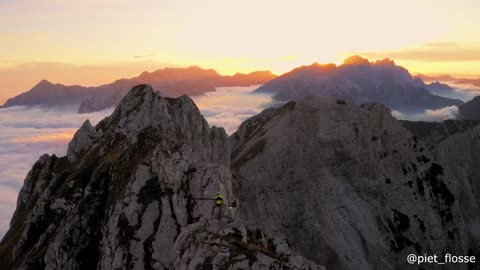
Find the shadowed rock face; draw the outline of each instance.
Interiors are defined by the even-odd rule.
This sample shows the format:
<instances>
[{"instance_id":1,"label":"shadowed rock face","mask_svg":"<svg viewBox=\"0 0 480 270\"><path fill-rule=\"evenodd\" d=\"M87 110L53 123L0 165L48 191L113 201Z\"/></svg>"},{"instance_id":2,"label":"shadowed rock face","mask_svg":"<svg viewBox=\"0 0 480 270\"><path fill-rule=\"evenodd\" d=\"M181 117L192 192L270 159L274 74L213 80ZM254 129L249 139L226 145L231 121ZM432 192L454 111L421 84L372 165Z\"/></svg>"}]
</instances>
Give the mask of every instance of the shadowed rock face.
<instances>
[{"instance_id":1,"label":"shadowed rock face","mask_svg":"<svg viewBox=\"0 0 480 270\"><path fill-rule=\"evenodd\" d=\"M434 95L427 90L433 86L427 85L419 78L413 78L407 70L388 59L372 62L358 56L354 56L345 60L343 64L339 66L333 64L323 65L315 63L309 66L299 67L274 79L255 90L254 93L268 93L275 94L274 99L278 101L288 101L300 99L306 96L311 95L344 99L357 104L373 102L384 104L388 108L406 113L420 113L427 109L438 109L453 105L460 106L463 102L459 100L446 98Z\"/></svg>"},{"instance_id":2,"label":"shadowed rock face","mask_svg":"<svg viewBox=\"0 0 480 270\"><path fill-rule=\"evenodd\" d=\"M472 129L480 124L480 120L446 120L440 123L436 122L424 122L404 121L400 121L404 127L408 129L412 134L422 140L431 147L438 145L442 141L455 134L460 133L464 133L469 130Z\"/></svg>"},{"instance_id":3,"label":"shadowed rock face","mask_svg":"<svg viewBox=\"0 0 480 270\"><path fill-rule=\"evenodd\" d=\"M289 249L285 238L268 236L251 226L245 226L232 210L226 212L224 217L218 221L212 214L213 202L202 198L212 198L218 192L224 195L226 206L234 201L231 184L229 139L222 128L210 128L191 99L185 96L174 99L160 97L150 86L140 85L133 88L111 115L93 128L87 120L77 132L69 146L67 157L42 156L29 173L19 195L17 208L11 222L11 227L2 241L0 247L0 269L225 269L277 267L284 269L323 269Z\"/></svg>"},{"instance_id":4,"label":"shadowed rock face","mask_svg":"<svg viewBox=\"0 0 480 270\"><path fill-rule=\"evenodd\" d=\"M467 230L473 239L480 239L480 227L478 221L478 215L480 207L480 171L479 167L480 153L480 126L477 125L476 127L464 132L457 133L447 138L438 144L434 149L435 159L442 163L447 170L451 171L456 183L452 187L455 193L462 194L462 199L460 205L465 215ZM480 250L480 246L478 242L471 248L475 255L479 256Z\"/></svg>"},{"instance_id":5,"label":"shadowed rock face","mask_svg":"<svg viewBox=\"0 0 480 270\"><path fill-rule=\"evenodd\" d=\"M232 149L232 170L234 177L234 192L242 203L241 216L267 231L286 235L293 247L309 258L329 269L407 269L405 260L408 254L439 254L452 253L467 254L473 250L479 250L479 237L472 232L479 223L478 207L473 203L470 186L460 186L453 170L443 164L456 157L435 160L435 153L427 150L423 141L415 137L396 120L384 106L371 104L357 106L324 98L319 99L311 98L290 102L278 109L269 109L244 122L236 133L231 135ZM467 266L451 265L445 269L467 269ZM437 269L436 265L424 265L424 269Z\"/></svg>"},{"instance_id":6,"label":"shadowed rock face","mask_svg":"<svg viewBox=\"0 0 480 270\"><path fill-rule=\"evenodd\" d=\"M461 119L480 120L480 96L478 96L459 107L459 118Z\"/></svg>"}]
</instances>

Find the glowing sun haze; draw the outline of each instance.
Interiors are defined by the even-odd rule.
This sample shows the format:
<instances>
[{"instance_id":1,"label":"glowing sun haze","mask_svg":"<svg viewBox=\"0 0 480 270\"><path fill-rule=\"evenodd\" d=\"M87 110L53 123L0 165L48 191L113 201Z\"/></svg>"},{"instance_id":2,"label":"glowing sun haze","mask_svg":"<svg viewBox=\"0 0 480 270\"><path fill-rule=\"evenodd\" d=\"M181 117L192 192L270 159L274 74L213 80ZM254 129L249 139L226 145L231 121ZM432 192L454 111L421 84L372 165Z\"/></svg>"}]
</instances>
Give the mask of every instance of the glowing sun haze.
<instances>
[{"instance_id":1,"label":"glowing sun haze","mask_svg":"<svg viewBox=\"0 0 480 270\"><path fill-rule=\"evenodd\" d=\"M358 53L372 59L390 57L414 72L430 73L477 74L480 67L480 1L472 0L445 1L433 0L414 0L392 1L386 0L338 1L300 0L296 1L250 0L237 1L215 0L192 1L178 0L0 0L0 102L13 95L27 90L42 79L68 84L96 85L110 82L120 77L133 77L145 70L152 70L166 66L181 66L196 65L212 68L223 74L269 69L276 73L282 73L297 66L314 62L340 62L347 54Z\"/></svg>"}]
</instances>

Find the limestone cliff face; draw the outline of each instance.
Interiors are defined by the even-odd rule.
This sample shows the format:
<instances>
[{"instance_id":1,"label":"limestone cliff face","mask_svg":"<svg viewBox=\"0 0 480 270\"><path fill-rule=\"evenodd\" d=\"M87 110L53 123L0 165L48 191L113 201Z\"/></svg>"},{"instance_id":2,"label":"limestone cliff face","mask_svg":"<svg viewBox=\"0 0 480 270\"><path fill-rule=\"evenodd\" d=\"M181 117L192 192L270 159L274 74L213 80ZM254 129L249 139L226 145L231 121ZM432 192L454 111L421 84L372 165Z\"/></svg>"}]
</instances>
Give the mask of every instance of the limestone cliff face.
<instances>
[{"instance_id":1,"label":"limestone cliff face","mask_svg":"<svg viewBox=\"0 0 480 270\"><path fill-rule=\"evenodd\" d=\"M19 195L17 209L11 222L11 227L0 245L0 269L246 269L262 269L276 267L283 269L321 269L321 267L290 250L283 237L268 236L253 227L245 226L235 213L234 209L224 208L225 216L219 220L212 215L213 202L201 198L212 198L218 192L224 195L227 206L235 200L233 195L230 168L230 145L228 137L222 128L210 127L190 98L184 96L174 99L162 98L146 85L140 85L133 88L111 115L93 128L88 121L78 130L69 146L67 157L42 156L29 173Z\"/></svg>"},{"instance_id":2,"label":"limestone cliff face","mask_svg":"<svg viewBox=\"0 0 480 270\"><path fill-rule=\"evenodd\" d=\"M478 253L479 247L478 236L479 212L473 203L470 186L463 186L456 177L454 168L446 165L453 157L435 159L434 154L426 149L425 143L402 126L384 106L372 104L357 106L330 99L312 98L289 103L278 109L268 109L243 123L237 132L232 135L232 170L234 177L234 192L242 203L241 216L268 232L284 234L302 254L329 269L407 269L406 256L410 254ZM451 153L446 147L455 143L448 140L439 149L439 155ZM444 269L468 269L466 265L449 265ZM470 174L469 183L478 182L478 175ZM468 155L467 167L479 157ZM436 265L423 265L424 269L438 269ZM473 140L474 135L463 135Z\"/></svg>"},{"instance_id":3,"label":"limestone cliff face","mask_svg":"<svg viewBox=\"0 0 480 270\"><path fill-rule=\"evenodd\" d=\"M478 225L477 216L472 216L472 213L477 213L480 206L480 169L477 164L480 159L480 121L476 120L449 120L439 123L413 122L403 121L402 124L421 140L427 142L436 161L444 165L445 168L451 172L454 180L454 184L451 188L461 197L461 207L464 213L469 213L465 217L469 231L475 239L480 239L480 226Z\"/></svg>"},{"instance_id":4,"label":"limestone cliff face","mask_svg":"<svg viewBox=\"0 0 480 270\"><path fill-rule=\"evenodd\" d=\"M452 188L462 199L460 202L464 213L468 231L474 239L480 239L480 226L478 213L480 208L480 170L479 166L480 156L480 126L475 127L463 133L458 133L451 136L440 143L434 150L435 158L444 165L454 176L455 182ZM480 247L478 243L472 251L476 251L477 257L480 252Z\"/></svg>"}]
</instances>

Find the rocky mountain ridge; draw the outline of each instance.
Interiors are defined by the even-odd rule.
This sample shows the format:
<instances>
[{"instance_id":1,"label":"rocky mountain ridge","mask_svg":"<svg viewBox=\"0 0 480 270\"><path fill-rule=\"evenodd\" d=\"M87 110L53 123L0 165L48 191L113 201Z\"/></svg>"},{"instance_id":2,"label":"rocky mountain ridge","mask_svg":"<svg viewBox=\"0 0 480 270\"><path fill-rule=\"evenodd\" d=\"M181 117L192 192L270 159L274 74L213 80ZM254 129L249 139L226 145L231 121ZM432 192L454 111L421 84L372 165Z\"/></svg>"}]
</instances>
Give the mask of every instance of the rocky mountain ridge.
<instances>
[{"instance_id":1,"label":"rocky mountain ridge","mask_svg":"<svg viewBox=\"0 0 480 270\"><path fill-rule=\"evenodd\" d=\"M408 70L395 64L391 59L385 59L372 62L359 56L353 56L346 59L342 65L329 64L323 65L316 63L309 66L299 67L274 79L255 90L254 93L272 93L276 101L281 101L285 102L299 99L310 95L343 99L358 104L374 102L383 104L392 110L396 110L405 113L415 113L422 112L427 109L438 109L453 105L458 106L464 103L460 100L446 98L432 94L429 89L437 89L438 85L427 85L419 78L412 77Z\"/></svg>"},{"instance_id":2,"label":"rocky mountain ridge","mask_svg":"<svg viewBox=\"0 0 480 270\"><path fill-rule=\"evenodd\" d=\"M241 216L265 230L283 234L293 241L292 246L304 255L329 269L409 269L405 260L408 254L443 254L448 252L477 255L480 250L478 234L479 217L478 196L470 187L477 184L476 178L458 179L462 171L449 166L457 155L436 158L437 147L428 148L427 143L404 128L402 124L391 116L390 111L382 105L368 104L359 107L337 100L325 98L311 98L290 102L278 109L269 109L243 123L237 132L232 135L232 168L234 176L234 192L242 203ZM444 269L469 269L468 266L449 265ZM464 145L480 143L473 139L465 140ZM423 269L438 269L436 265L422 265ZM478 130L472 126L459 131ZM469 167L469 171L478 173L478 169Z\"/></svg>"},{"instance_id":3,"label":"rocky mountain ridge","mask_svg":"<svg viewBox=\"0 0 480 270\"><path fill-rule=\"evenodd\" d=\"M397 121L385 106L374 104L357 105L337 99L313 97L290 102L277 109L268 109L244 122L229 139L222 128L210 127L189 97L161 98L149 85L137 85L125 96L112 114L94 127L86 120L70 143L66 157L42 156L27 175L10 228L0 245L0 268L5 269L364 269L410 269L406 261L406 254L459 254L480 256L479 182L480 171L475 167L480 145L480 129L475 122L447 122L433 128L427 125ZM211 199L218 192L226 198L219 220ZM475 269L475 265L446 265L444 269ZM439 269L434 265L423 265L425 269Z\"/></svg>"},{"instance_id":4,"label":"rocky mountain ridge","mask_svg":"<svg viewBox=\"0 0 480 270\"><path fill-rule=\"evenodd\" d=\"M30 90L15 97L8 99L0 108L4 108L14 106L31 106L42 105L46 107L61 106L77 106L84 100L92 96L94 88L79 86L80 85L67 86L60 84L54 84L46 80L42 80L31 89Z\"/></svg>"}]
</instances>

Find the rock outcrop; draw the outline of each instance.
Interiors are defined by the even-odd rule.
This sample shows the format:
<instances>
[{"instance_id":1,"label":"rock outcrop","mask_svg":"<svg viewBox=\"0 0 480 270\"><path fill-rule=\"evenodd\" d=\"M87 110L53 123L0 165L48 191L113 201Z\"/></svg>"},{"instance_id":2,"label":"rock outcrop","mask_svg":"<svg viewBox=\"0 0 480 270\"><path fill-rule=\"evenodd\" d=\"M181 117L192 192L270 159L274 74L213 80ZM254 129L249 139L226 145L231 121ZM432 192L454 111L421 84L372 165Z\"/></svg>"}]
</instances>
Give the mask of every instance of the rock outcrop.
<instances>
[{"instance_id":1,"label":"rock outcrop","mask_svg":"<svg viewBox=\"0 0 480 270\"><path fill-rule=\"evenodd\" d=\"M416 122L412 121L400 121L404 127L408 129L412 134L426 143L430 147L435 147L442 141L458 133L464 133L472 129L480 124L480 120L447 120L440 122L424 122L420 121Z\"/></svg>"},{"instance_id":2,"label":"rock outcrop","mask_svg":"<svg viewBox=\"0 0 480 270\"><path fill-rule=\"evenodd\" d=\"M267 236L258 229L245 225L235 213L235 208L226 207L235 201L232 191L230 167L230 145L228 137L222 128L210 127L190 98L183 96L175 99L160 97L150 86L140 85L133 88L111 115L103 120L95 128L85 121L70 144L67 157L42 156L29 173L18 198L18 204L9 229L0 246L0 269L293 269L324 269L292 251L283 236ZM219 191L225 198L224 215L215 215L211 199Z\"/></svg>"},{"instance_id":3,"label":"rock outcrop","mask_svg":"<svg viewBox=\"0 0 480 270\"><path fill-rule=\"evenodd\" d=\"M460 106L459 107L459 118L461 119L480 120L480 96L478 96Z\"/></svg>"},{"instance_id":4,"label":"rock outcrop","mask_svg":"<svg viewBox=\"0 0 480 270\"><path fill-rule=\"evenodd\" d=\"M479 210L472 203L470 186L462 186L455 176L454 169L444 165L453 157L436 160L432 152L428 151L421 140L414 136L381 105L369 104L358 107L338 100L311 98L290 102L278 109L268 109L243 123L237 132L231 135L232 147L232 169L234 177L234 192L242 203L241 216L268 232L286 235L293 247L309 258L329 269L409 269L405 259L408 254L441 254L450 253L479 255L479 237L473 231L479 224ZM444 269L468 269L469 265L447 265ZM423 264L423 269L438 269L438 265ZM470 164L477 158L472 156ZM470 182L475 182L475 178L470 178Z\"/></svg>"}]
</instances>

